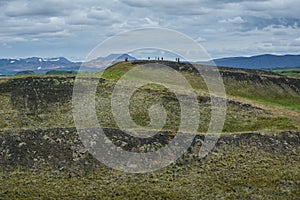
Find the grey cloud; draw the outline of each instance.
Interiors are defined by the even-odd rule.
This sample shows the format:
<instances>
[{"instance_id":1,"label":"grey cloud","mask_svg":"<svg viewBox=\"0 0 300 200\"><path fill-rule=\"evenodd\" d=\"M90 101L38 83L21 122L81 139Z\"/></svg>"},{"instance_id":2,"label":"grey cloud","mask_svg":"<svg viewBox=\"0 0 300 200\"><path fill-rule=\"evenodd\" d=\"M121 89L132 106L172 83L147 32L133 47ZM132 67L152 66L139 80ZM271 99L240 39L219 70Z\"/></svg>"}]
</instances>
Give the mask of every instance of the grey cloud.
<instances>
[{"instance_id":1,"label":"grey cloud","mask_svg":"<svg viewBox=\"0 0 300 200\"><path fill-rule=\"evenodd\" d=\"M100 25L105 26L109 26L116 23L120 23L121 21L121 16L116 13L115 13L108 9L93 8L86 11L79 11L75 13L75 12L71 15L65 18L65 20L66 24L71 25L77 25L94 26L98 26Z\"/></svg>"},{"instance_id":2,"label":"grey cloud","mask_svg":"<svg viewBox=\"0 0 300 200\"><path fill-rule=\"evenodd\" d=\"M88 12L87 16L88 18L96 20L102 24L106 23L107 25L121 22L122 16L115 12L113 12L109 9L99 8L99 7L97 8L93 8Z\"/></svg>"},{"instance_id":3,"label":"grey cloud","mask_svg":"<svg viewBox=\"0 0 300 200\"><path fill-rule=\"evenodd\" d=\"M99 0L41 0L37 1L23 0L0 0L0 22L0 45L6 44L6 47L11 47L7 54L16 55L22 54L18 47L25 49L29 52L52 52L56 49L65 54L70 57L85 57L89 50L108 37L116 35L120 32L143 27L161 27L173 29L184 33L193 38L204 46L213 57L233 55L250 55L265 51L288 52L300 51L298 43L295 39L300 37L300 32L298 24L300 24L300 17L298 9L298 0L253 0L249 1L243 0L172 0L113 0L109 1Z\"/></svg>"},{"instance_id":4,"label":"grey cloud","mask_svg":"<svg viewBox=\"0 0 300 200\"><path fill-rule=\"evenodd\" d=\"M262 16L271 17L269 18L275 17L300 18L299 13L298 15L299 9L299 1L297 0L288 0L284 1L280 0L269 0L267 1L259 1L257 2L249 1L242 3L243 6L245 10L246 10L254 16L258 14Z\"/></svg>"},{"instance_id":5,"label":"grey cloud","mask_svg":"<svg viewBox=\"0 0 300 200\"><path fill-rule=\"evenodd\" d=\"M187 1L172 0L174 1L168 0L163 1L159 0L151 0L153 1L147 0L136 1L132 0L119 0L123 3L129 6L139 8L144 8L146 9L158 11L169 15L200 15L207 14L210 10L211 9L207 7L203 7L201 3L203 1L195 0L185 0Z\"/></svg>"},{"instance_id":6,"label":"grey cloud","mask_svg":"<svg viewBox=\"0 0 300 200\"><path fill-rule=\"evenodd\" d=\"M63 5L61 2L57 1L34 1L36 2L30 1L22 1L18 0L20 1L13 1L5 5L3 9L4 10L4 14L9 17L14 17L35 16L56 16L63 15L65 10L64 11Z\"/></svg>"}]
</instances>

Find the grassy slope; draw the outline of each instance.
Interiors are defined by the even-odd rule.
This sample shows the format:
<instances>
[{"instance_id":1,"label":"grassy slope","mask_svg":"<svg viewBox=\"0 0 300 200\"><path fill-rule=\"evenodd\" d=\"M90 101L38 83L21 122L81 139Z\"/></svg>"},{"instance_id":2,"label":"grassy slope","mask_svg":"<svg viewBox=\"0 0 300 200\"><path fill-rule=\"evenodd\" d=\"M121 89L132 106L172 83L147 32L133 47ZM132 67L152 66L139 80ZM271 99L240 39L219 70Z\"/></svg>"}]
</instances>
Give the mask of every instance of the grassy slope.
<instances>
[{"instance_id":1,"label":"grassy slope","mask_svg":"<svg viewBox=\"0 0 300 200\"><path fill-rule=\"evenodd\" d=\"M5 130L14 129L33 129L42 128L73 127L71 94L74 80L72 76L26 76L18 78L2 79L0 99L1 99L0 110L4 114L0 116L0 128ZM286 130L296 130L298 125L288 116L277 114L274 117L270 110L266 109L263 110L256 106L251 106L251 102L243 103L229 101L226 120L224 128L224 132L242 132L257 131L270 132ZM142 126L148 126L150 123L150 118L148 114L148 109L154 104L161 103L168 110L168 117L166 126L164 128L168 130L176 131L180 122L180 107L175 95L164 88L154 85L146 85L135 92L131 99L131 115L136 123ZM119 63L106 70L102 76L108 80L100 83L97 92L96 107L98 118L103 127L110 127L117 128L112 114L110 108L110 96L117 79L134 66L130 63ZM206 132L210 117L209 110L210 109L208 96L205 84L200 77L188 72L183 71L183 73L189 81L199 96L200 115L201 115L199 131ZM237 97L245 88L240 86L246 83L234 80L228 76L230 78L224 78L227 92L232 96ZM290 99L290 93L286 92L279 96L279 100ZM258 88L265 91L269 85L253 86L253 90L256 92ZM282 93L275 84L272 93L278 94ZM262 92L260 97L266 101L271 98ZM295 101L300 97L293 93L295 97L294 103L297 107L299 101ZM242 93L240 96L245 97Z\"/></svg>"},{"instance_id":2,"label":"grassy slope","mask_svg":"<svg viewBox=\"0 0 300 200\"><path fill-rule=\"evenodd\" d=\"M286 140L280 136L276 137L266 137L253 134L231 135L223 136L218 145L207 157L198 161L194 159L165 168L153 173L141 174L127 174L113 170L101 165L91 170L85 171L89 164L84 162L83 167L76 168L76 161L69 166L64 165L53 167L47 163L35 164L29 168L28 166L6 166L2 163L6 159L0 159L0 199L31 199L35 198L50 199L181 199L293 199L299 198L300 179L299 168L300 163L299 138L294 137L292 133L287 133L290 139ZM18 129L32 129L56 127L70 127L74 126L71 114L71 108L70 95L72 91L73 76L34 76L34 80L28 76L18 78L0 79L0 112L0 129L4 130ZM297 130L297 122L290 118L299 116L299 94L288 89L284 90L267 78L259 84L255 84L245 76L243 80L228 73L224 79L229 99L237 100L228 103L228 114L224 130L228 132L278 132L282 130ZM147 126L149 119L147 108L153 103L162 101L170 111L167 129L175 128L178 121L178 103L172 94L157 85L148 85L140 89L132 98L132 102L136 105L131 108L131 113L136 123ZM103 126L114 127L113 116L109 110L110 101L109 96L117 79L134 66L129 63L119 63L105 71L104 76L107 80L98 87L97 109L100 122ZM182 71L194 88L199 96L202 117L209 119L207 112L210 108L205 100L208 96L203 81L198 77L186 71ZM49 141L54 142L61 150L64 143L59 137L66 138L69 133L56 133L50 130ZM56 151L47 149L46 143L38 140L32 147L38 148L40 152L50 153ZM13 130L11 141L15 140L17 150L22 142L17 136L18 132ZM9 151L1 149L0 157L13 154ZM20 153L26 153L26 145L21 148ZM45 154L44 158L37 158L46 161L49 155ZM67 146L67 150L71 152L76 150ZM205 121L201 127L205 130ZM66 144L73 144L71 139ZM0 140L4 133L0 133Z\"/></svg>"},{"instance_id":3,"label":"grassy slope","mask_svg":"<svg viewBox=\"0 0 300 200\"><path fill-rule=\"evenodd\" d=\"M223 79L226 89L227 95L242 97L260 102L278 105L292 109L300 110L300 96L299 92L292 91L286 81L287 77L277 76L275 74L265 73L262 71L248 70L244 70L228 68L220 68L220 73L223 74ZM121 62L116 64L105 70L102 76L108 79L117 79L126 73L126 72L134 67L134 64ZM199 76L189 72L183 71L184 76L188 79L193 87L197 90L202 90L207 91L206 86L203 80ZM297 86L299 89L300 85L298 80Z\"/></svg>"},{"instance_id":4,"label":"grassy slope","mask_svg":"<svg viewBox=\"0 0 300 200\"><path fill-rule=\"evenodd\" d=\"M288 85L285 77L275 75L257 71L222 68L220 70L224 81L228 98L235 101L229 101L226 120L224 130L226 132L238 132L261 131L271 132L283 130L295 130L299 125L300 94ZM3 114L0 117L0 129L27 129L65 127L74 127L72 116L72 105L71 98L74 76L50 76L32 75L34 76L14 77L0 80L1 87L0 100L1 98L0 110ZM168 119L165 129L174 131L178 128L180 112L180 108L175 96L166 89L155 85L147 85L137 91L131 99L132 103L130 108L131 114L135 122L140 125L145 126L149 125L150 121L148 110L150 106L156 103L162 103L168 112ZM102 76L107 80L99 84L96 105L98 117L102 126L116 128L110 108L110 96L117 79L135 66L129 62L122 62L116 64L105 70ZM205 133L210 116L208 110L210 109L208 95L205 83L201 77L184 69L181 64L173 63L169 63L175 65L187 79L195 90L199 97L199 102L201 118L199 131ZM96 74L92 76L100 76ZM299 88L299 80L297 83ZM81 75L85 77L88 75Z\"/></svg>"},{"instance_id":5,"label":"grassy slope","mask_svg":"<svg viewBox=\"0 0 300 200\"><path fill-rule=\"evenodd\" d=\"M285 77L277 76L275 74L265 73L263 71L245 70L225 68L220 68L220 72L223 76L226 92L229 99L233 99L248 104L258 106L263 108L270 112L273 116L277 114L278 118L271 118L270 115L265 115L253 108L251 111L242 109L230 104L228 107L228 115L224 130L228 132L249 131L257 131L264 128L268 129L271 123L272 124L279 129L289 128L290 124L290 120L287 118L293 118L299 116L300 106L300 93L293 90L288 84ZM129 70L133 68L134 64L121 62L112 66L103 72L102 77L112 80L117 80ZM198 95L203 96L208 96L206 85L202 78L196 74L182 69L181 72L187 79L195 90ZM281 109L294 114L280 116L280 113L276 111ZM298 80L295 85L299 88L300 84ZM295 125L298 126L300 125L297 120ZM267 105L273 105L272 107ZM172 62L170 66L172 67Z\"/></svg>"}]
</instances>

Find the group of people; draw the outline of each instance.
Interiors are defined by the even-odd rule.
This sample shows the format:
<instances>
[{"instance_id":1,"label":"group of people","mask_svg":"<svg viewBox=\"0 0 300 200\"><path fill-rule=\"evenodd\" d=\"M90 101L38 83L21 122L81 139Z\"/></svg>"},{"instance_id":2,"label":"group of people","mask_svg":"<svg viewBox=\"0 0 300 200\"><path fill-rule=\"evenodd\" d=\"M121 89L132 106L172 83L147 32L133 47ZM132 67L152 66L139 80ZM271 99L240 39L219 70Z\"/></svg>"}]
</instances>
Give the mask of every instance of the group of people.
<instances>
[{"instance_id":1,"label":"group of people","mask_svg":"<svg viewBox=\"0 0 300 200\"><path fill-rule=\"evenodd\" d=\"M162 62L164 58L163 57L159 58L161 57L155 57L155 60L162 60ZM152 58L148 57L148 61L149 60Z\"/></svg>"},{"instance_id":2,"label":"group of people","mask_svg":"<svg viewBox=\"0 0 300 200\"><path fill-rule=\"evenodd\" d=\"M161 57L155 57L155 60L159 60L163 61L165 59L163 57L159 58ZM176 58L176 62L180 62L180 58L178 58L180 57ZM149 58L148 56L148 60L151 60L150 56Z\"/></svg>"},{"instance_id":3,"label":"group of people","mask_svg":"<svg viewBox=\"0 0 300 200\"><path fill-rule=\"evenodd\" d=\"M165 59L163 57L159 58L161 57L155 57L155 60L159 60L163 61ZM178 62L180 62L180 58L178 56L176 59L176 62L180 63ZM128 61L128 57L127 57L124 59L126 63ZM149 60L152 58L148 57L148 61Z\"/></svg>"}]
</instances>

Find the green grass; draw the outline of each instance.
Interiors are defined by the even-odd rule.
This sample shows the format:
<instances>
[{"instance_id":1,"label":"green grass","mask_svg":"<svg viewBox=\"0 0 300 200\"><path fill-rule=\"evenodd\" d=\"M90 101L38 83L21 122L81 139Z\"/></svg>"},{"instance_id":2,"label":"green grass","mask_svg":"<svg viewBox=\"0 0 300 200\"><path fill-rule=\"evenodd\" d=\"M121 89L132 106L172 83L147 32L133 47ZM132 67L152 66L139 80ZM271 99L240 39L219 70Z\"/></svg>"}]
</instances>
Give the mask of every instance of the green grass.
<instances>
[{"instance_id":1,"label":"green grass","mask_svg":"<svg viewBox=\"0 0 300 200\"><path fill-rule=\"evenodd\" d=\"M278 85L274 84L271 82L265 81L264 83L248 82L238 82L233 79L229 78L230 79L225 80L226 90L227 94L234 96L246 98L252 100L263 103L276 105L287 108L293 110L300 110L300 95L286 86L286 88L283 88Z\"/></svg>"},{"instance_id":2,"label":"green grass","mask_svg":"<svg viewBox=\"0 0 300 200\"><path fill-rule=\"evenodd\" d=\"M147 128L150 123L149 109L152 105L159 104L163 105L167 112L167 119L166 124L164 127L165 130L177 131L180 123L180 106L176 98L176 96L165 88L161 88L154 85L146 85L135 92L130 101L130 112L131 116L136 123ZM266 111L255 108L248 108L241 105L237 105L229 103L227 109L227 114L223 131L228 132L266 131L272 132L278 130L296 130L297 128L290 118L282 116L274 116ZM98 96L97 101L96 108L99 121L102 126L116 128L118 127L111 112L110 103L110 95L114 86L106 86L103 87L101 85L98 89L99 98ZM206 132L207 130L210 119L210 107L208 103L199 101L200 112L199 127L198 132ZM109 83L113 84L113 81Z\"/></svg>"},{"instance_id":3,"label":"green grass","mask_svg":"<svg viewBox=\"0 0 300 200\"><path fill-rule=\"evenodd\" d=\"M110 70L104 70L102 75L101 73L101 77L107 79L119 79L121 77L128 71L134 67L130 62L120 62L113 65L108 69Z\"/></svg>"},{"instance_id":4,"label":"green grass","mask_svg":"<svg viewBox=\"0 0 300 200\"><path fill-rule=\"evenodd\" d=\"M280 106L287 109L296 111L300 111L300 106L298 100L298 98L292 99L268 99L248 97L248 99L250 99L261 103L270 104L278 106Z\"/></svg>"},{"instance_id":5,"label":"green grass","mask_svg":"<svg viewBox=\"0 0 300 200\"><path fill-rule=\"evenodd\" d=\"M283 69L271 70L276 73L281 75L293 77L298 78L300 78L300 67L296 68Z\"/></svg>"}]
</instances>

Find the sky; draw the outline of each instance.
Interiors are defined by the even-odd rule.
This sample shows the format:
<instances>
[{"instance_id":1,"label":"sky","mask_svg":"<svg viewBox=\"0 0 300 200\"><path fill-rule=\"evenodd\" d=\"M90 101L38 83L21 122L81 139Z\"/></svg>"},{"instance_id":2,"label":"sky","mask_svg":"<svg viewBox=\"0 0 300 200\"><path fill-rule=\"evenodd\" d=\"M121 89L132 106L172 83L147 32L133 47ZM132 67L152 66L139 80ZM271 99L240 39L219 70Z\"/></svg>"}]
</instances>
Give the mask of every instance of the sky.
<instances>
[{"instance_id":1,"label":"sky","mask_svg":"<svg viewBox=\"0 0 300 200\"><path fill-rule=\"evenodd\" d=\"M100 43L107 39L123 32L139 28L156 27L166 28L178 31L186 35L202 45L212 58L217 58L235 56L249 56L261 54L300 54L300 23L299 0L254 0L250 1L240 0L132 0L112 0L108 1L100 0L0 0L0 58L20 58L36 56L41 57L55 57L62 56L75 61L81 61Z\"/></svg>"}]
</instances>

